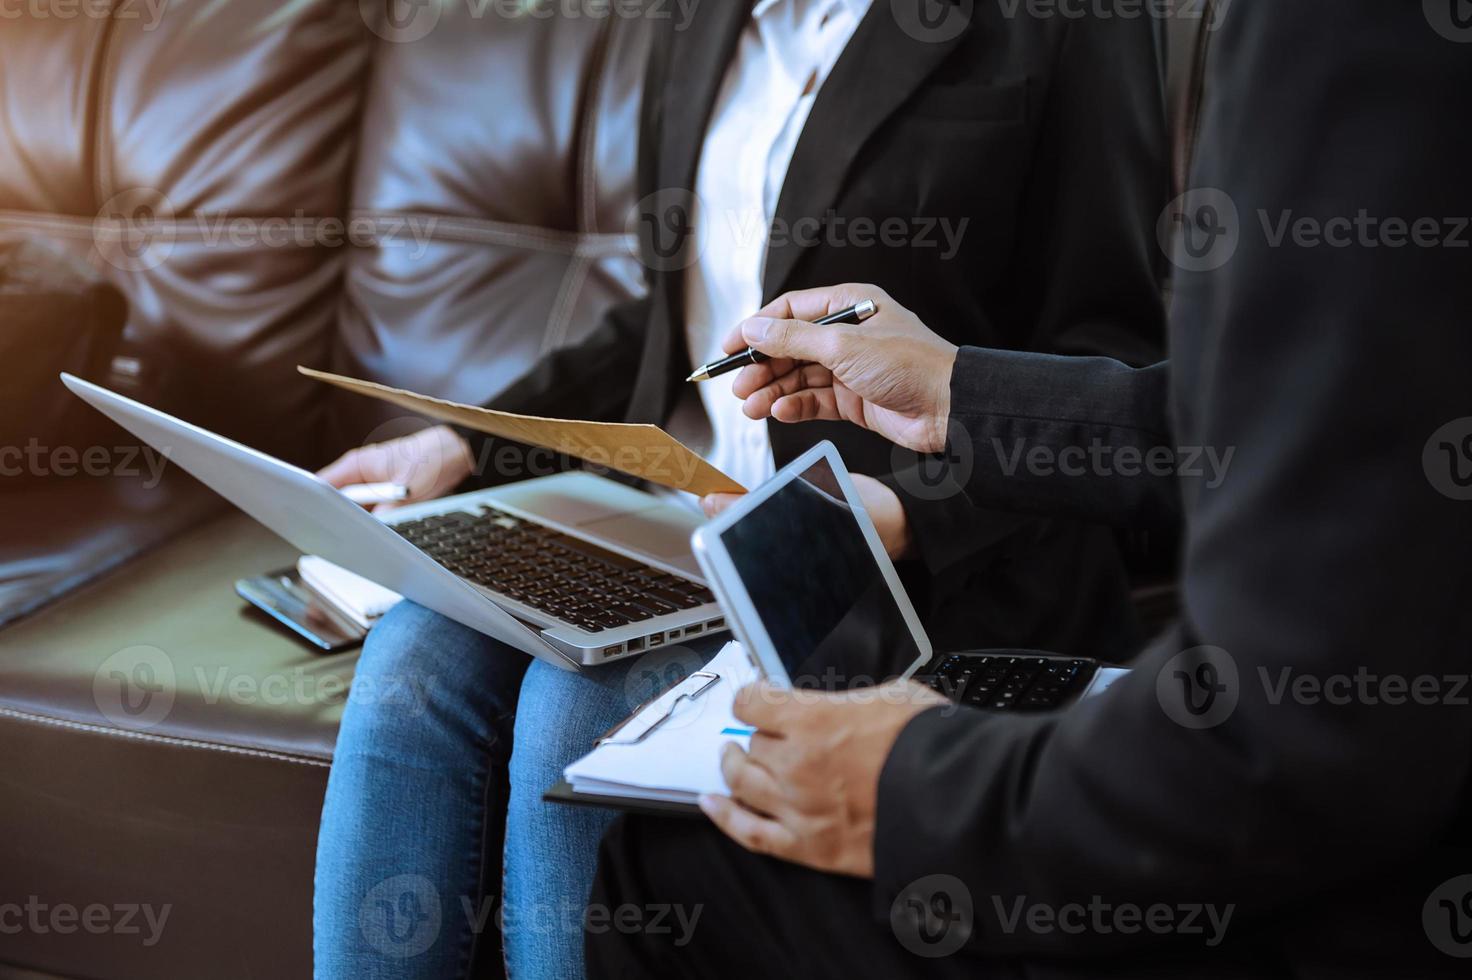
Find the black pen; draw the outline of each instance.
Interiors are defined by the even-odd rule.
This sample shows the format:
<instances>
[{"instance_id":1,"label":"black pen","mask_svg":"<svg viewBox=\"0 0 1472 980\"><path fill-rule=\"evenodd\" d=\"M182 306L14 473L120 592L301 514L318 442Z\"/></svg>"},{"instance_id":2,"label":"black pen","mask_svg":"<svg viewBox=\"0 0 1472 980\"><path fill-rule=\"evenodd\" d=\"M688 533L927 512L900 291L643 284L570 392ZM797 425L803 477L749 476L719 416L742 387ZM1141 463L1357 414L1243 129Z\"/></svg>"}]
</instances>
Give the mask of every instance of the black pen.
<instances>
[{"instance_id":1,"label":"black pen","mask_svg":"<svg viewBox=\"0 0 1472 980\"><path fill-rule=\"evenodd\" d=\"M768 356L749 346L745 351L739 352L699 368L687 378L687 382L699 382L709 380L745 366L768 361ZM855 305L812 322L817 325L829 325L841 323L857 324L877 313L877 305L871 300L865 300Z\"/></svg>"}]
</instances>

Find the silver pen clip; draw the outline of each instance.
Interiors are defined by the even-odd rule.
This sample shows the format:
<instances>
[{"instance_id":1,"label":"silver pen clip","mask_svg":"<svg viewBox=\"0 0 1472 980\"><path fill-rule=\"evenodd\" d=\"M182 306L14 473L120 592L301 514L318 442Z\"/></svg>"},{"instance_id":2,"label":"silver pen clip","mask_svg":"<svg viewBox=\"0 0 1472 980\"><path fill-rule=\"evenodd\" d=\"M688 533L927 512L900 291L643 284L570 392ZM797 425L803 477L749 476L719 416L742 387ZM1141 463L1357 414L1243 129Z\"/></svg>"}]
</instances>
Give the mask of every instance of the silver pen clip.
<instances>
[{"instance_id":1,"label":"silver pen clip","mask_svg":"<svg viewBox=\"0 0 1472 980\"><path fill-rule=\"evenodd\" d=\"M687 700L694 701L720 680L720 675L707 671L698 671L689 675L673 688L658 694L641 705L630 716L594 742L594 746L613 745L638 745L671 718L680 704ZM637 719L647 709L662 699L677 691L679 692L670 702L664 713L639 735L625 740L615 737ZM680 690L688 685L691 690Z\"/></svg>"}]
</instances>

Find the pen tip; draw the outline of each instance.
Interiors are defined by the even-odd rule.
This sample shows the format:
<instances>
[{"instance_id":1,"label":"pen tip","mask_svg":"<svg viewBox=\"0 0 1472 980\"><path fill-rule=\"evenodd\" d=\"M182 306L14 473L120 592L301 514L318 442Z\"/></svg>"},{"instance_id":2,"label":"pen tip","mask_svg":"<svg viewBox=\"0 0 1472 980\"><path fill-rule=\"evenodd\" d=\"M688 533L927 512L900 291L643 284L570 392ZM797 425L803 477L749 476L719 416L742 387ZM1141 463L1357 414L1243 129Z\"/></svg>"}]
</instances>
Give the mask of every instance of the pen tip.
<instances>
[{"instance_id":1,"label":"pen tip","mask_svg":"<svg viewBox=\"0 0 1472 980\"><path fill-rule=\"evenodd\" d=\"M708 377L704 371L698 371L693 373L686 378L686 383L696 382L705 380Z\"/></svg>"}]
</instances>

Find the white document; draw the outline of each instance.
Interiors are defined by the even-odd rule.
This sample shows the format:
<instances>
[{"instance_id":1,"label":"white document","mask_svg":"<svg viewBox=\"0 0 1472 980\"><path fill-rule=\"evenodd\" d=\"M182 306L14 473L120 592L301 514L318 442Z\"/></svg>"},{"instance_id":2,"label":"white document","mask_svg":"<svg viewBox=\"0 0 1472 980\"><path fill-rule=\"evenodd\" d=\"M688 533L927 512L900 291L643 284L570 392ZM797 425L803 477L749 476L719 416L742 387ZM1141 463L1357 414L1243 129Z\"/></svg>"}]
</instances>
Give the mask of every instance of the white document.
<instances>
[{"instance_id":1,"label":"white document","mask_svg":"<svg viewBox=\"0 0 1472 980\"><path fill-rule=\"evenodd\" d=\"M365 578L315 555L305 555L298 560L297 569L303 581L314 591L339 611L364 629L368 629L380 617L401 600L400 595Z\"/></svg>"},{"instance_id":2,"label":"white document","mask_svg":"<svg viewBox=\"0 0 1472 980\"><path fill-rule=\"evenodd\" d=\"M702 670L720 677L697 697L680 699L677 686L634 715L610 740L564 769L564 779L579 793L695 804L701 794L726 794L728 790L719 766L722 747L730 741L747 748L752 730L732 714L736 692L757 678L757 672L740 643L732 641ZM656 726L658 718L669 718Z\"/></svg>"}]
</instances>

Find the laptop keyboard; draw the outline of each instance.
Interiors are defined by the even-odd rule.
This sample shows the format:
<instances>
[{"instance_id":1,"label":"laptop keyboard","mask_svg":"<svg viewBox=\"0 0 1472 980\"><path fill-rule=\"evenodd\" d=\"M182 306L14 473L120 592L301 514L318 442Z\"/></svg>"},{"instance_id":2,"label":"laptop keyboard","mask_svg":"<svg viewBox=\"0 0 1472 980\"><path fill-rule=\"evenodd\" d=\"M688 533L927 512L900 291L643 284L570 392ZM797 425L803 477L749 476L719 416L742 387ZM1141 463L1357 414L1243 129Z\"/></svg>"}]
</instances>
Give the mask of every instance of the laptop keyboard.
<instances>
[{"instance_id":1,"label":"laptop keyboard","mask_svg":"<svg viewBox=\"0 0 1472 980\"><path fill-rule=\"evenodd\" d=\"M1096 670L1096 664L1089 660L997 655L958 654L946 657L933 674L922 681L953 700L970 706L992 710L1043 711L1061 707L1083 689Z\"/></svg>"},{"instance_id":2,"label":"laptop keyboard","mask_svg":"<svg viewBox=\"0 0 1472 980\"><path fill-rule=\"evenodd\" d=\"M715 599L709 589L636 560L492 508L484 508L480 514L453 512L391 525L393 529L449 570L492 591L594 633L713 603Z\"/></svg>"}]
</instances>

